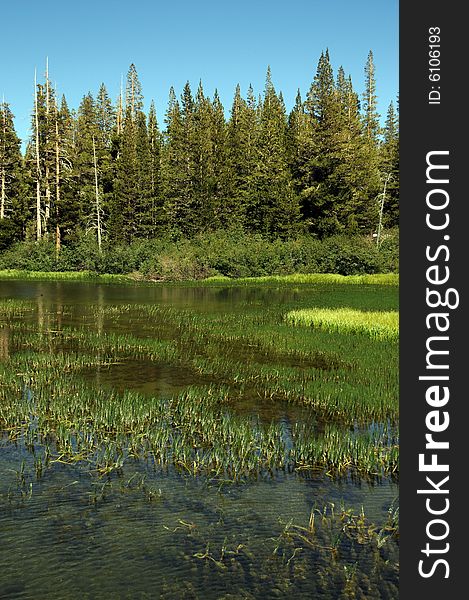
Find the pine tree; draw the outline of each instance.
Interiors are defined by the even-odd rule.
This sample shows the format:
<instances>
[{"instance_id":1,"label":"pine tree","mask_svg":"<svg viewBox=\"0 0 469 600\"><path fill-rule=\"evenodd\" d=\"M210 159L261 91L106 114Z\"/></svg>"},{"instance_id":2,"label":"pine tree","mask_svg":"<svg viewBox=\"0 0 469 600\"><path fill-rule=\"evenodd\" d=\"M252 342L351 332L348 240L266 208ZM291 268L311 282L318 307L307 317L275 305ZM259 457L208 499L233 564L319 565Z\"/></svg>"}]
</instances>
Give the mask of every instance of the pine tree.
<instances>
[{"instance_id":1,"label":"pine tree","mask_svg":"<svg viewBox=\"0 0 469 600\"><path fill-rule=\"evenodd\" d=\"M56 257L57 259L61 248L61 212L63 201L62 171L63 161L63 156L60 113L56 102L54 103L53 110L54 129L53 134L54 155L55 161L54 168L54 201L53 212L51 216L51 220L55 234L55 239Z\"/></svg>"},{"instance_id":2,"label":"pine tree","mask_svg":"<svg viewBox=\"0 0 469 600\"><path fill-rule=\"evenodd\" d=\"M179 101L171 88L164 132L159 131L154 102L146 115L143 110L143 92L135 67L132 63L115 109L103 83L94 99L91 93L84 97L76 117L63 98L59 108L47 67L43 83L36 82L31 137L22 160L9 106L0 104L0 219L2 230L15 219L16 236L31 237L34 228L36 239L55 237L56 250L90 230L100 246L103 239L123 243L168 232L176 236L190 236L219 228L232 228L285 238L302 229L320 237L342 232L369 233L381 225L390 227L398 224L399 160L398 118L393 104L389 107L385 129L381 132L377 104L375 69L372 51L367 58L362 107L350 79L340 67L335 78L327 50L320 57L315 77L304 102L299 91L287 120L282 94L275 91L269 68L264 92L257 100L251 85L244 100L237 85L228 122L217 91L210 100L200 83L195 99L187 81Z\"/></svg>"},{"instance_id":3,"label":"pine tree","mask_svg":"<svg viewBox=\"0 0 469 600\"><path fill-rule=\"evenodd\" d=\"M291 184L291 176L288 165L287 144L286 134L287 128L285 109L282 97L277 94L273 85L269 68L267 72L265 90L260 114L259 133L257 144L257 155L256 168L253 174L253 196L248 200L246 224L249 230L272 236L288 237L295 229L299 218L299 209L297 199Z\"/></svg>"},{"instance_id":4,"label":"pine tree","mask_svg":"<svg viewBox=\"0 0 469 600\"><path fill-rule=\"evenodd\" d=\"M227 210L228 182L227 147L227 127L225 119L225 111L216 89L214 95L211 105L211 115L212 173L211 192L212 196L213 220L215 226L227 228L233 226L231 211Z\"/></svg>"},{"instance_id":5,"label":"pine tree","mask_svg":"<svg viewBox=\"0 0 469 600\"><path fill-rule=\"evenodd\" d=\"M376 221L376 204L375 200L379 185L379 173L375 149L364 134L360 117L360 106L358 96L353 89L351 78L346 78L342 67L338 70L337 85L337 90L342 111L343 131L339 138L338 154L339 162L335 171L334 177L336 181L336 192L341 204L340 211L336 214L342 227L348 233L369 233L374 228Z\"/></svg>"},{"instance_id":6,"label":"pine tree","mask_svg":"<svg viewBox=\"0 0 469 600\"><path fill-rule=\"evenodd\" d=\"M224 111L217 93L215 92L213 103L204 93L201 81L200 82L193 110L193 131L189 151L192 155L191 163L193 164L192 184L193 194L191 208L191 218L195 232L213 230L219 227L222 221L223 201L225 194L225 126Z\"/></svg>"},{"instance_id":7,"label":"pine tree","mask_svg":"<svg viewBox=\"0 0 469 600\"><path fill-rule=\"evenodd\" d=\"M54 231L55 235L55 200L57 173L56 145L58 110L54 91L51 87L47 65L44 84L40 84L35 80L35 91L34 106L32 118L32 134L29 146L29 151L27 155L27 166L30 176L30 183L34 182L35 194L35 206L36 236L38 240Z\"/></svg>"},{"instance_id":8,"label":"pine tree","mask_svg":"<svg viewBox=\"0 0 469 600\"><path fill-rule=\"evenodd\" d=\"M105 221L109 210L109 205L112 204L114 190L115 168L115 159L119 142L119 136L117 136L117 114L104 84L101 84L97 95L95 104L97 132L97 137L95 141L95 145L97 165L99 172L99 193L102 213L102 217Z\"/></svg>"},{"instance_id":9,"label":"pine tree","mask_svg":"<svg viewBox=\"0 0 469 600\"><path fill-rule=\"evenodd\" d=\"M105 145L98 123L97 103L90 92L82 99L78 112L77 124L75 138L75 151L74 172L77 190L79 215L78 220L80 228L86 232L93 232L93 237L98 242L103 233L103 179L102 175L103 167L109 163L108 150Z\"/></svg>"},{"instance_id":10,"label":"pine tree","mask_svg":"<svg viewBox=\"0 0 469 600\"><path fill-rule=\"evenodd\" d=\"M123 126L124 114L124 98L123 87L122 76L121 79L121 83L120 92L116 104L116 123L115 134L117 137L121 135Z\"/></svg>"},{"instance_id":11,"label":"pine tree","mask_svg":"<svg viewBox=\"0 0 469 600\"><path fill-rule=\"evenodd\" d=\"M135 142L137 175L137 190L136 203L134 209L135 228L136 236L140 238L150 238L154 235L152 209L153 205L152 196L151 166L152 164L150 140L147 128L147 119L142 110L138 112L136 126L136 138Z\"/></svg>"},{"instance_id":12,"label":"pine tree","mask_svg":"<svg viewBox=\"0 0 469 600\"><path fill-rule=\"evenodd\" d=\"M312 140L309 148L310 156L306 166L307 176L305 180L305 187L302 194L302 211L303 217L310 231L322 237L336 233L341 229L339 218L340 206L337 196L338 192L335 171L339 163L339 151L343 135L343 117L339 94L337 92L328 50L319 59L316 75L308 93L305 105L306 112L309 116L312 133Z\"/></svg>"},{"instance_id":13,"label":"pine tree","mask_svg":"<svg viewBox=\"0 0 469 600\"><path fill-rule=\"evenodd\" d=\"M370 49L364 71L365 73L365 90L363 96L363 124L367 147L368 161L369 172L373 174L378 181L375 184L373 191L375 196L374 199L373 224L370 229L376 229L379 217L379 196L381 185L379 179L380 161L379 150L381 130L380 121L380 116L377 111L376 78L376 69L374 63L373 53Z\"/></svg>"},{"instance_id":14,"label":"pine tree","mask_svg":"<svg viewBox=\"0 0 469 600\"><path fill-rule=\"evenodd\" d=\"M25 222L29 212L27 206L24 202L23 177L22 168L21 143L15 131L13 115L7 102L1 102L0 107L0 250L6 248L14 241L18 240L24 232Z\"/></svg>"},{"instance_id":15,"label":"pine tree","mask_svg":"<svg viewBox=\"0 0 469 600\"><path fill-rule=\"evenodd\" d=\"M212 135L212 106L209 98L205 96L201 81L199 84L193 109L192 129L190 120L187 121L187 131L191 161L193 165L192 178L191 218L194 233L199 232L204 228L209 230L215 227L214 219L215 213L213 203L212 186L213 188Z\"/></svg>"},{"instance_id":16,"label":"pine tree","mask_svg":"<svg viewBox=\"0 0 469 600\"><path fill-rule=\"evenodd\" d=\"M120 151L116 164L116 176L114 184L114 196L109 211L109 220L108 227L110 240L119 243L129 243L138 235L140 222L139 199L139 173L137 153L137 136L138 126L132 115L132 110L129 105L126 110L123 126Z\"/></svg>"},{"instance_id":17,"label":"pine tree","mask_svg":"<svg viewBox=\"0 0 469 600\"><path fill-rule=\"evenodd\" d=\"M175 233L180 233L179 225L182 221L182 216L184 197L187 187L187 183L185 175L184 142L184 136L183 119L178 101L173 87L171 87L165 119L166 128L164 134L164 144L162 148L161 167L161 183L164 201L164 208L171 231Z\"/></svg>"},{"instance_id":18,"label":"pine tree","mask_svg":"<svg viewBox=\"0 0 469 600\"><path fill-rule=\"evenodd\" d=\"M147 120L143 110L143 101L142 88L138 78L135 65L131 64L127 75L125 116L116 137L117 146L113 197L109 210L109 234L111 239L118 242L129 242L137 238L151 237L154 233L153 229L151 175L151 154L150 141L147 128Z\"/></svg>"},{"instance_id":19,"label":"pine tree","mask_svg":"<svg viewBox=\"0 0 469 600\"><path fill-rule=\"evenodd\" d=\"M143 104L142 87L138 77L137 71L135 65L132 63L129 68L127 75L126 92L126 109L130 114L130 118L134 121L137 119L138 115L143 109Z\"/></svg>"},{"instance_id":20,"label":"pine tree","mask_svg":"<svg viewBox=\"0 0 469 600\"><path fill-rule=\"evenodd\" d=\"M110 149L112 142L112 137L116 124L116 116L115 111L105 85L102 83L97 94L95 103L96 121L100 135L100 141L103 147Z\"/></svg>"},{"instance_id":21,"label":"pine tree","mask_svg":"<svg viewBox=\"0 0 469 600\"><path fill-rule=\"evenodd\" d=\"M149 175L151 214L150 220L153 232L160 232L167 224L163 206L163 195L161 181L162 136L159 130L154 102L152 101L150 107L148 118L149 161Z\"/></svg>"},{"instance_id":22,"label":"pine tree","mask_svg":"<svg viewBox=\"0 0 469 600\"><path fill-rule=\"evenodd\" d=\"M364 121L366 134L369 141L377 145L380 132L379 114L377 112L376 80L375 75L375 67L374 62L373 53L370 49L365 67L365 89L363 96Z\"/></svg>"},{"instance_id":23,"label":"pine tree","mask_svg":"<svg viewBox=\"0 0 469 600\"><path fill-rule=\"evenodd\" d=\"M181 97L181 111L183 127L183 145L181 149L184 168L185 193L183 199L183 203L180 207L181 210L179 222L179 227L186 235L192 235L196 233L198 229L197 200L196 196L197 192L194 188L196 167L195 160L197 154L195 126L195 102L192 93L189 81L187 81L184 87Z\"/></svg>"},{"instance_id":24,"label":"pine tree","mask_svg":"<svg viewBox=\"0 0 469 600\"><path fill-rule=\"evenodd\" d=\"M227 127L226 153L227 185L224 218L233 228L240 228L245 226L247 209L253 194L253 176L257 162L257 142L258 130L257 109L252 87L248 91L248 101L242 98L239 84L238 83L235 93L231 110L231 115Z\"/></svg>"},{"instance_id":25,"label":"pine tree","mask_svg":"<svg viewBox=\"0 0 469 600\"><path fill-rule=\"evenodd\" d=\"M311 160L314 155L313 136L313 121L310 115L306 112L304 103L301 96L300 90L298 90L294 106L289 116L288 121L287 141L288 157L292 179L293 188L299 200L300 206L305 206L310 192L309 188L311 181L309 166Z\"/></svg>"},{"instance_id":26,"label":"pine tree","mask_svg":"<svg viewBox=\"0 0 469 600\"><path fill-rule=\"evenodd\" d=\"M46 65L45 82L43 88L44 98L43 129L44 141L42 151L43 155L44 213L44 231L47 235L52 230L56 236L56 225L55 221L57 184L58 171L57 152L58 134L57 130L58 110L55 94L55 90L51 87L51 83L49 77L48 59ZM48 223L52 216L52 224Z\"/></svg>"},{"instance_id":27,"label":"pine tree","mask_svg":"<svg viewBox=\"0 0 469 600\"><path fill-rule=\"evenodd\" d=\"M39 99L41 89L38 85L35 70L34 87L34 100L33 123L32 128L34 135L30 143L31 152L30 154L32 166L34 154L34 167L30 170L35 172L31 179L31 181L34 177L36 193L36 238L38 242L42 238L43 228L42 201L42 196L41 189L43 176L41 166L41 133L39 125L40 120Z\"/></svg>"},{"instance_id":28,"label":"pine tree","mask_svg":"<svg viewBox=\"0 0 469 600\"><path fill-rule=\"evenodd\" d=\"M56 187L59 187L59 195L56 205L56 224L59 228L59 235L56 235L56 244L59 237L65 242L76 237L76 229L80 222L80 208L78 198L76 175L74 171L75 149L75 129L76 125L74 116L68 106L65 96L62 96L60 107L56 116L56 159L58 163L56 170Z\"/></svg>"},{"instance_id":29,"label":"pine tree","mask_svg":"<svg viewBox=\"0 0 469 600\"><path fill-rule=\"evenodd\" d=\"M184 88L180 104L176 99L173 88L171 88L168 109L166 116L166 140L162 173L166 207L172 231L175 235L181 235L191 236L198 232L200 224L200 216L197 211L200 198L200 190L195 190L195 175L196 167L195 160L197 151L195 142L196 138L195 127L195 104L189 82L187 82Z\"/></svg>"},{"instance_id":30,"label":"pine tree","mask_svg":"<svg viewBox=\"0 0 469 600\"><path fill-rule=\"evenodd\" d=\"M383 225L389 227L394 227L398 225L399 221L399 123L398 112L394 107L394 103L391 102L388 109L384 132L384 137L380 152L381 161L380 166L382 176L383 192L385 183L387 182L383 206Z\"/></svg>"},{"instance_id":31,"label":"pine tree","mask_svg":"<svg viewBox=\"0 0 469 600\"><path fill-rule=\"evenodd\" d=\"M0 220L6 219L11 211L12 207L12 203L18 195L21 176L21 162L22 164L20 145L21 143L16 133L13 120L13 115L8 104L3 101L0 105Z\"/></svg>"}]
</instances>

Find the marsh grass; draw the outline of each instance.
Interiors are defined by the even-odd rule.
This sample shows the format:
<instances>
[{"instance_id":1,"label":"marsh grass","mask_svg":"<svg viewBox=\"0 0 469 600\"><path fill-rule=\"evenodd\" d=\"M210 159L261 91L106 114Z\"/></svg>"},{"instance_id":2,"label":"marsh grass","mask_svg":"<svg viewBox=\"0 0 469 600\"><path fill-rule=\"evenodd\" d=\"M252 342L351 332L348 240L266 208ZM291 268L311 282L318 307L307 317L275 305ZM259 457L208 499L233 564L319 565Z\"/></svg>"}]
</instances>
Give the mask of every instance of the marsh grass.
<instances>
[{"instance_id":1,"label":"marsh grass","mask_svg":"<svg viewBox=\"0 0 469 600\"><path fill-rule=\"evenodd\" d=\"M304 325L322 328L330 332L344 332L350 334L365 334L377 339L394 341L398 339L399 335L399 323L397 311L360 311L346 308L334 309L315 308L291 311L285 315L286 321L295 325Z\"/></svg>"},{"instance_id":2,"label":"marsh grass","mask_svg":"<svg viewBox=\"0 0 469 600\"><path fill-rule=\"evenodd\" d=\"M284 427L278 423L264 424L237 416L231 409L233 396L227 387L193 387L175 397L166 400L143 396L131 391L120 394L110 390L97 390L80 380L72 379L66 369L70 367L70 361L57 356L54 366L22 355L7 369L0 370L2 389L0 393L0 424L10 437L22 441L29 450L46 445L49 449L48 455L61 462L88 461L97 472L102 474L121 469L130 457L148 460L156 467L173 467L192 476L203 475L228 478L236 480L274 474L279 470L312 470L320 468L333 475L353 471L364 477L390 475L397 471L397 447L389 445L389 433L344 434L340 430L328 429L322 434L300 426L293 427L289 434L291 441L287 447ZM41 467L41 475L47 465L46 461Z\"/></svg>"},{"instance_id":3,"label":"marsh grass","mask_svg":"<svg viewBox=\"0 0 469 600\"><path fill-rule=\"evenodd\" d=\"M155 304L89 304L83 316L83 326L68 326L62 315L73 314L73 307L64 305L58 310L33 302L1 301L0 308L4 334L3 360L0 364L0 426L8 436L34 452L46 451L37 463L36 474L42 478L53 461L86 465L100 475L121 471L130 460L145 460L156 469L175 469L187 475L239 480L291 471L302 473L319 470L335 478L351 473L363 479L398 475L397 338L365 335L358 338L346 327L293 327L284 320L285 306L258 304L247 297L231 311L212 311L203 307L191 309ZM181 392L162 397L98 385L83 375L91 369L107 369L130 360L144 360L156 364L172 365L202 377L211 384L186 386ZM322 313L330 314L330 305L367 301L372 307L388 307L396 301L392 286L344 286L328 283L325 292L313 286L311 293L323 304ZM247 401L255 404L257 397L274 404L284 402L301 405L311 416L308 422L261 421L238 413L237 404ZM302 310L309 297L309 293L288 306ZM367 427L373 423L384 423L387 427Z\"/></svg>"},{"instance_id":4,"label":"marsh grass","mask_svg":"<svg viewBox=\"0 0 469 600\"><path fill-rule=\"evenodd\" d=\"M363 507L358 511L351 507L346 507L343 501L337 506L332 501L322 506L314 505L311 511L308 524L300 525L287 522L280 538L294 543L297 548L300 543L302 548L311 549L321 548L329 550L333 556L340 551L340 547L344 545L344 541L357 543L361 545L371 544L378 550L386 544L399 539L399 509L394 501L388 508L386 521L379 527L367 518Z\"/></svg>"},{"instance_id":5,"label":"marsh grass","mask_svg":"<svg viewBox=\"0 0 469 600\"><path fill-rule=\"evenodd\" d=\"M398 341L323 327L295 326L285 321L284 313L316 306L326 309L366 307L370 312L395 310L398 296L393 285L357 285L265 282L252 287L230 283L225 287L215 282L190 291L192 304L172 302L173 287L166 302L93 301L77 305L47 298L47 286L40 286L44 296L31 301L0 300L0 444L8 469L0 487L0 497L7 514L28 521L28 540L37 525L53 540L57 530L70 546L70 525L80 532L80 514L86 513L85 553L90 549L89 521L98 540L104 523L119 513L119 524L109 537L130 556L143 546L145 564L170 566L161 598L200 597L218 580L224 589L236 589L247 597L264 597L267 589L282 597L396 598L398 574L398 510L393 507L374 524L361 509L330 503L311 506L313 496L323 498L324 490L386 486L398 479ZM161 365L172 376L185 372L184 385L160 392L136 390L133 377L119 381L119 369L142 366L145 375ZM270 501L282 486L288 500L272 514ZM298 512L296 495L300 486L305 501ZM216 304L219 295L230 300L229 306ZM128 544L139 527L137 547ZM45 541L39 536L36 547L40 555ZM126 537L116 531L127 521ZM269 409L264 416L257 410L261 403ZM192 571L186 580L181 564ZM151 528L152 543L144 539ZM66 527L52 530L55 522Z\"/></svg>"},{"instance_id":6,"label":"marsh grass","mask_svg":"<svg viewBox=\"0 0 469 600\"><path fill-rule=\"evenodd\" d=\"M34 305L29 301L24 301L16 299L11 299L7 298L0 301L0 318L7 318L15 316L22 316L26 313L34 311Z\"/></svg>"},{"instance_id":7,"label":"marsh grass","mask_svg":"<svg viewBox=\"0 0 469 600\"><path fill-rule=\"evenodd\" d=\"M0 280L21 280L44 281L77 281L103 283L134 283L135 279L130 276L114 274L101 274L91 271L46 271L42 272L38 271L31 271L12 269L0 270Z\"/></svg>"},{"instance_id":8,"label":"marsh grass","mask_svg":"<svg viewBox=\"0 0 469 600\"><path fill-rule=\"evenodd\" d=\"M207 278L198 283L207 285L214 284L228 284L231 282L235 284L283 284L287 285L294 284L344 284L359 285L363 284L384 285L398 285L399 279L399 275L395 273L369 274L357 275L343 275L331 273L300 273L288 275L272 275L266 276L231 279L225 276L214 276Z\"/></svg>"},{"instance_id":9,"label":"marsh grass","mask_svg":"<svg viewBox=\"0 0 469 600\"><path fill-rule=\"evenodd\" d=\"M361 598L378 598L389 600L397 597L398 547L397 536L384 525L375 526L367 517L364 511L330 503L324 506L315 506L311 511L310 522L298 523L293 518L288 521L279 518L272 531L273 536L262 540L262 544L254 544L244 523L240 523L236 534L227 531L224 521L211 523L208 527L202 528L195 521L176 518L165 527L174 542L184 546L202 585L209 589L210 579L219 576L223 577L224 589L236 588L238 595L256 598L271 597L339 598L346 600ZM171 589L170 598L184 596L175 584ZM314 518L311 529L311 514Z\"/></svg>"}]
</instances>

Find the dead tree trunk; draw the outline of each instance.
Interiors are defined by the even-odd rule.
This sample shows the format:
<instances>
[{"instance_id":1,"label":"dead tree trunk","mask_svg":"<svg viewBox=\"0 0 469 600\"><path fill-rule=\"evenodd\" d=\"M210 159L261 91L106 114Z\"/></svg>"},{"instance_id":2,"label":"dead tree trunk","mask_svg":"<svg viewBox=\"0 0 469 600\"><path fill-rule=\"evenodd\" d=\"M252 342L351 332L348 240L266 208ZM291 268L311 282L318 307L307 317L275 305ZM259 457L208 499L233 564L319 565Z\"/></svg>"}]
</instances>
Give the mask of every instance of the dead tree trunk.
<instances>
[{"instance_id":1,"label":"dead tree trunk","mask_svg":"<svg viewBox=\"0 0 469 600\"><path fill-rule=\"evenodd\" d=\"M55 246L56 250L56 257L57 259L60 252L61 244L61 239L59 221L60 190L60 150L59 137L58 114L57 108L56 107L55 116L55 156L56 160L55 197L55 204L56 226L56 242Z\"/></svg>"},{"instance_id":2,"label":"dead tree trunk","mask_svg":"<svg viewBox=\"0 0 469 600\"><path fill-rule=\"evenodd\" d=\"M95 200L97 231L97 240L99 252L101 253L102 236L101 221L101 210L99 194L98 176L96 152L95 139L93 135L93 157L94 167L95 189Z\"/></svg>"},{"instance_id":3,"label":"dead tree trunk","mask_svg":"<svg viewBox=\"0 0 469 600\"><path fill-rule=\"evenodd\" d=\"M48 59L46 61L46 129L45 152L45 200L44 223L44 229L47 234L47 228L50 215L51 205L50 171L48 156L49 146L49 138L50 130L49 132L50 114L50 95L49 84Z\"/></svg>"},{"instance_id":4,"label":"dead tree trunk","mask_svg":"<svg viewBox=\"0 0 469 600\"><path fill-rule=\"evenodd\" d=\"M42 237L42 228L41 205L41 170L40 163L39 140L39 125L38 110L37 87L37 76L35 71L34 87L35 91L35 133L36 167L36 236L39 241Z\"/></svg>"},{"instance_id":5,"label":"dead tree trunk","mask_svg":"<svg viewBox=\"0 0 469 600\"><path fill-rule=\"evenodd\" d=\"M6 170L5 166L6 158L6 118L4 102L3 101L2 107L3 109L2 114L3 146L4 146L0 154L2 162L1 169L1 180L0 203L0 220L3 220L5 217L6 201Z\"/></svg>"}]
</instances>

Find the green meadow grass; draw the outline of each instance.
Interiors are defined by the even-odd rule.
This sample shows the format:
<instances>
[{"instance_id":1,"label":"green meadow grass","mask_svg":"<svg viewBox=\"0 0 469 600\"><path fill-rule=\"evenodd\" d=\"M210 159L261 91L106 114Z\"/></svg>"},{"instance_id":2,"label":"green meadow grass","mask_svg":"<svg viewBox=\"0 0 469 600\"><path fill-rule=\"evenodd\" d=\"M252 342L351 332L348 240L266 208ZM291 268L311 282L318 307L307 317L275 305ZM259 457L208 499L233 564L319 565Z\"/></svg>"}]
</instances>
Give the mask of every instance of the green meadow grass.
<instances>
[{"instance_id":1,"label":"green meadow grass","mask_svg":"<svg viewBox=\"0 0 469 600\"><path fill-rule=\"evenodd\" d=\"M377 339L397 340L399 336L399 315L397 311L361 311L344 308L338 309L334 309L314 308L291 311L285 317L286 321L295 325L304 325L322 328L330 332L343 332L352 334L359 333L363 333Z\"/></svg>"},{"instance_id":2,"label":"green meadow grass","mask_svg":"<svg viewBox=\"0 0 469 600\"><path fill-rule=\"evenodd\" d=\"M398 284L399 277L396 273L353 275L345 276L337 274L301 274L270 276L238 278L234 279L224 276L213 276L203 280L186 282L204 286L219 285L246 285L250 284L269 285L273 284L280 285L301 284L348 284L357 285L361 284L382 285L389 285L394 286ZM111 283L143 283L155 285L162 285L162 283L149 280L147 282L144 277L136 273L126 275L110 274L101 274L91 271L55 271L47 272L16 270L0 270L0 280L17 280L21 279L39 281L75 281ZM163 284L168 286L168 281ZM185 282L177 282L184 284Z\"/></svg>"}]
</instances>

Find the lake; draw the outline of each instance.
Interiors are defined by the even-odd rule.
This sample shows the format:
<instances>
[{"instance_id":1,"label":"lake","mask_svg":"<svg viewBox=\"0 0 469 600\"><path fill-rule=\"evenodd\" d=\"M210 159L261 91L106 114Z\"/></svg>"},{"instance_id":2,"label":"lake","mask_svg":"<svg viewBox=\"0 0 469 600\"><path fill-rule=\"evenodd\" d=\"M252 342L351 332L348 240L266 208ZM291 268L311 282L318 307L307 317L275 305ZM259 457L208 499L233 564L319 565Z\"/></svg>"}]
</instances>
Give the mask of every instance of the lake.
<instances>
[{"instance_id":1,"label":"lake","mask_svg":"<svg viewBox=\"0 0 469 600\"><path fill-rule=\"evenodd\" d=\"M0 281L0 511L1 548L0 597L16 599L119 598L205 599L278 598L398 598L398 342L358 332L292 324L285 318L290 311L316 307L328 309L349 308L359 311L397 311L398 287L391 285L303 284L109 285L94 283L11 281Z\"/></svg>"}]
</instances>

